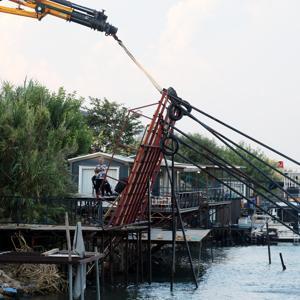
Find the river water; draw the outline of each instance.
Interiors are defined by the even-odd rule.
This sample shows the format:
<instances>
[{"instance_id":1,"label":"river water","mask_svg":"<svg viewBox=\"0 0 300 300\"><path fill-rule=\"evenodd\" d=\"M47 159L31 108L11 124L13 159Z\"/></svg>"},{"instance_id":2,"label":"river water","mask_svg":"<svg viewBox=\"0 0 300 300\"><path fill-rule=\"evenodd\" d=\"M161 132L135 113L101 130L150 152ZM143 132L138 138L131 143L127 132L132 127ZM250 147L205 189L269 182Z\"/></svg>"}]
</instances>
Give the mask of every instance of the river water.
<instances>
[{"instance_id":1,"label":"river water","mask_svg":"<svg viewBox=\"0 0 300 300\"><path fill-rule=\"evenodd\" d=\"M167 267L159 266L154 281L151 285L146 284L142 284L138 286L133 285L126 288L119 286L115 286L110 288L106 288L102 299L109 300L188 300L193 299L202 300L249 300L293 300L300 299L300 246L296 246L291 244L280 244L276 246L271 246L272 264L268 265L268 252L266 246L255 246L241 247L219 248L213 250L214 254L214 261L212 262L208 252L204 253L200 266L196 257L194 261L200 271L199 280L199 288L196 290L190 276L188 265L186 259L181 260L180 265L177 269L177 279L175 284L173 293L170 292L169 275L169 271ZM37 297L25 298L32 300L62 300L69 299L65 296L49 296L47 297ZM95 295L92 289L87 292L86 300L91 300L95 299ZM283 272L279 255L281 251L287 269Z\"/></svg>"}]
</instances>

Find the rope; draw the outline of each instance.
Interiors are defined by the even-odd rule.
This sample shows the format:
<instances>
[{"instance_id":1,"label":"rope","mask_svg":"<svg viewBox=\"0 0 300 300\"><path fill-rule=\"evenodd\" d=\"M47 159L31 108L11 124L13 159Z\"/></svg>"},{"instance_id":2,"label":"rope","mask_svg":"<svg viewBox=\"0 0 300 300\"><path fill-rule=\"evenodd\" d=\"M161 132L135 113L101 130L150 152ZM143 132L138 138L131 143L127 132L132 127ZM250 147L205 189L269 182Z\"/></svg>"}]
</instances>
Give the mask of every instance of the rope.
<instances>
[{"instance_id":1,"label":"rope","mask_svg":"<svg viewBox=\"0 0 300 300\"><path fill-rule=\"evenodd\" d=\"M134 56L128 49L120 39L115 35L114 34L114 38L129 57L135 64L146 76L150 81L159 93L162 93L163 91L162 87L158 84L158 83L152 76L137 60Z\"/></svg>"}]
</instances>

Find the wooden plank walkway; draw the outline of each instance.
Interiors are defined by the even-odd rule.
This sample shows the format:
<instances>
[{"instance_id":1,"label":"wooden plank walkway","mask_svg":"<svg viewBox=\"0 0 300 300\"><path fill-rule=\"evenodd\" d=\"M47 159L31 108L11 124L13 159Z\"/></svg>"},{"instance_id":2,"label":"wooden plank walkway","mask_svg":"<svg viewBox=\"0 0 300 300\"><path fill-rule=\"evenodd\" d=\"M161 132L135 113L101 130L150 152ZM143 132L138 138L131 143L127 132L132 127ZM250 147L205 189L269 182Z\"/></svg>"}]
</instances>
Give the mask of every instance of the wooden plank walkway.
<instances>
[{"instance_id":1,"label":"wooden plank walkway","mask_svg":"<svg viewBox=\"0 0 300 300\"><path fill-rule=\"evenodd\" d=\"M20 230L23 231L54 231L59 232L66 231L66 226L64 225L49 225L27 224L0 224L0 231L16 231ZM122 231L126 232L127 231L132 231L145 230L149 227L145 226L141 226L135 225L125 226L121 228L119 227L104 228L97 226L86 226L82 225L82 231L91 232L113 231L117 231L121 232ZM75 231L76 227L77 226L69 226L69 230L71 231Z\"/></svg>"},{"instance_id":2,"label":"wooden plank walkway","mask_svg":"<svg viewBox=\"0 0 300 300\"><path fill-rule=\"evenodd\" d=\"M151 231L151 241L155 243L161 242L166 243L171 243L172 241L172 231L170 230L164 230L160 228L152 228ZM211 230L209 229L186 229L185 231L187 240L188 242L197 243L201 242L205 237L207 237ZM176 235L176 242L184 242L184 240L183 235L181 230L177 230ZM146 233L142 233L142 240L148 240L148 237Z\"/></svg>"}]
</instances>

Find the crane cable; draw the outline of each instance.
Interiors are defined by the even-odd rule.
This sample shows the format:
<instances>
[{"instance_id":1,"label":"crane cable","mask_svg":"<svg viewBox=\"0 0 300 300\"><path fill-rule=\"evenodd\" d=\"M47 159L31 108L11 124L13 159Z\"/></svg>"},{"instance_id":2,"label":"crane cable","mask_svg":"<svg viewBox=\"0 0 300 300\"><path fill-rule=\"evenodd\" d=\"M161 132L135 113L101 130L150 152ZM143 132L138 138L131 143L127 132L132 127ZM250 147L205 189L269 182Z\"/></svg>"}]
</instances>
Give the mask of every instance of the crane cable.
<instances>
[{"instance_id":1,"label":"crane cable","mask_svg":"<svg viewBox=\"0 0 300 300\"><path fill-rule=\"evenodd\" d=\"M128 49L120 39L115 35L113 35L114 38L125 52L136 65L146 76L150 81L159 93L162 94L163 90L162 88L149 72L140 64L134 56Z\"/></svg>"}]
</instances>

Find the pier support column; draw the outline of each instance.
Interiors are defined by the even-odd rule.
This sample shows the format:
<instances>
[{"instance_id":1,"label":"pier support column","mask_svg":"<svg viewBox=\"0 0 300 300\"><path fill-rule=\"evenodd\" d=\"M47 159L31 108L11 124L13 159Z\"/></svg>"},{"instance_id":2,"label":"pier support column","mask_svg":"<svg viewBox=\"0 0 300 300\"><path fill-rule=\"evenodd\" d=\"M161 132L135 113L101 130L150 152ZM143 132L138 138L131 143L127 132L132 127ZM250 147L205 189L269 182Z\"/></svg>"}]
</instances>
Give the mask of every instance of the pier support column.
<instances>
[{"instance_id":1,"label":"pier support column","mask_svg":"<svg viewBox=\"0 0 300 300\"><path fill-rule=\"evenodd\" d=\"M72 264L68 264L68 286L69 296L69 300L73 300L73 279L72 268Z\"/></svg>"},{"instance_id":2,"label":"pier support column","mask_svg":"<svg viewBox=\"0 0 300 300\"><path fill-rule=\"evenodd\" d=\"M99 267L99 260L98 258L95 262L95 267L96 279L95 277L96 281L96 300L100 300L100 283L99 276L100 278ZM95 246L94 251L97 255L98 251L97 246L96 248Z\"/></svg>"}]
</instances>

